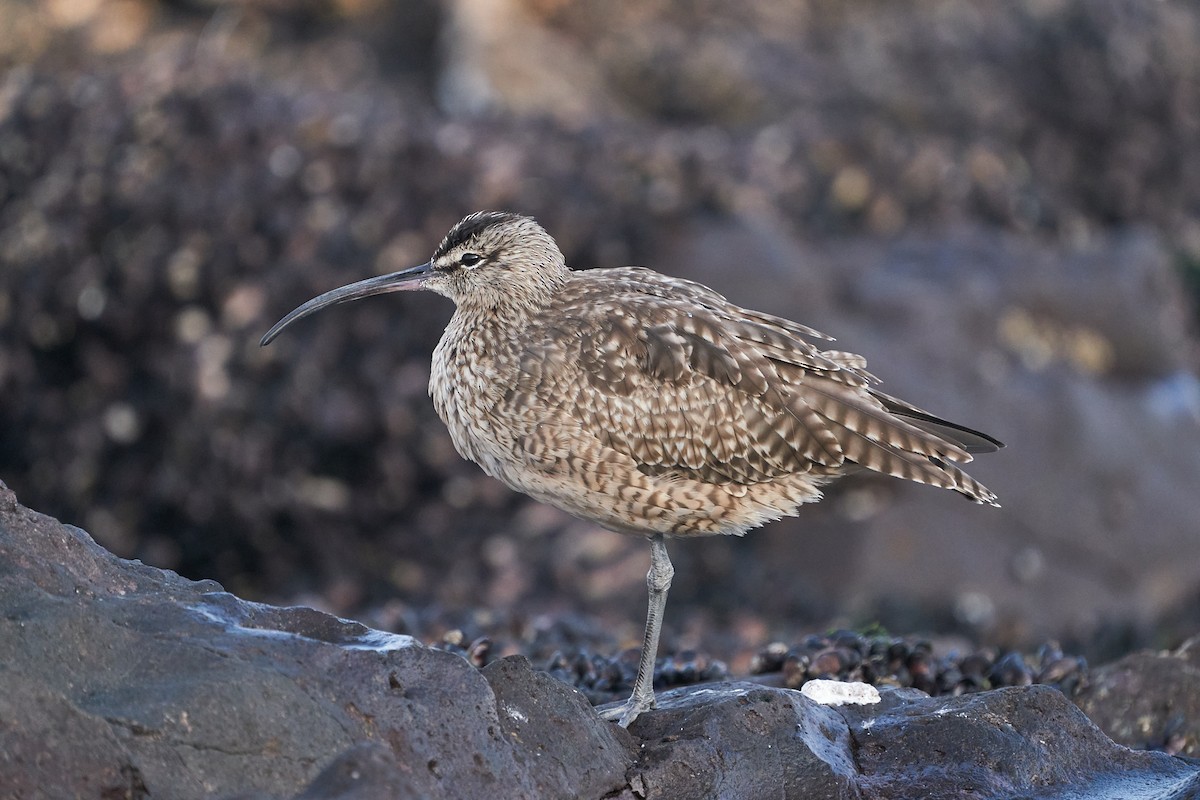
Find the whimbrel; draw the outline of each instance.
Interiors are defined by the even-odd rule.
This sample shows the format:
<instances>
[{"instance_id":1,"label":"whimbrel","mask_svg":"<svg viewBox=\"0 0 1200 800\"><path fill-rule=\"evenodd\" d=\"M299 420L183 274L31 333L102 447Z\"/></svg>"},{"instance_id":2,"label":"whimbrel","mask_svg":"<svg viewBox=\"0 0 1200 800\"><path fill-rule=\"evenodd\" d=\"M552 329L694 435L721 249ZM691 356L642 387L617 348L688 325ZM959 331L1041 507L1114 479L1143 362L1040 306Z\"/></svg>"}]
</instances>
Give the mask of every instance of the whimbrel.
<instances>
[{"instance_id":1,"label":"whimbrel","mask_svg":"<svg viewBox=\"0 0 1200 800\"><path fill-rule=\"evenodd\" d=\"M865 469L956 491L976 502L996 505L996 495L958 468L976 453L994 451L1003 445L985 434L951 423L877 390L862 357L812 343L831 338L801 324L734 305L708 287L638 267L573 271L554 240L534 219L510 213L480 211L455 224L425 264L337 288L302 304L278 322L261 340L267 345L289 324L330 305L386 292L426 289L449 297L457 307L433 353L429 392L458 452L509 487L615 531L649 538L652 553L645 635L632 696L604 715L625 726L654 705L653 672L666 597L673 575L665 538L744 533L821 498L820 487L853 470Z\"/></svg>"}]
</instances>

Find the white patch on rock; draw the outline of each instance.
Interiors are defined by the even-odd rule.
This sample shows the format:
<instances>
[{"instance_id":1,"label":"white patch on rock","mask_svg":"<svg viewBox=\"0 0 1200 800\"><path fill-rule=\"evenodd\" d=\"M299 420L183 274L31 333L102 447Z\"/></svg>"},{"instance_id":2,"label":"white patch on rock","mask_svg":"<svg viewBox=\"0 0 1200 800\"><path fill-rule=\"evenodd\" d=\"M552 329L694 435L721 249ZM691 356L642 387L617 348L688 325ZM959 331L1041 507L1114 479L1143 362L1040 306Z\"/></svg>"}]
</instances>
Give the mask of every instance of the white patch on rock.
<instances>
[{"instance_id":1,"label":"white patch on rock","mask_svg":"<svg viewBox=\"0 0 1200 800\"><path fill-rule=\"evenodd\" d=\"M874 704L880 702L880 695L877 689L869 684L858 682L845 682L833 680L815 679L805 683L800 690L803 695L820 704L833 706L850 704L859 705Z\"/></svg>"},{"instance_id":2,"label":"white patch on rock","mask_svg":"<svg viewBox=\"0 0 1200 800\"><path fill-rule=\"evenodd\" d=\"M369 631L359 636L356 641L342 645L348 649L355 650L373 650L382 652L398 650L418 645L417 640L412 636L370 629Z\"/></svg>"},{"instance_id":3,"label":"white patch on rock","mask_svg":"<svg viewBox=\"0 0 1200 800\"><path fill-rule=\"evenodd\" d=\"M528 722L528 716L518 708L509 703L503 703L503 711L512 719L518 722L523 723Z\"/></svg>"}]
</instances>

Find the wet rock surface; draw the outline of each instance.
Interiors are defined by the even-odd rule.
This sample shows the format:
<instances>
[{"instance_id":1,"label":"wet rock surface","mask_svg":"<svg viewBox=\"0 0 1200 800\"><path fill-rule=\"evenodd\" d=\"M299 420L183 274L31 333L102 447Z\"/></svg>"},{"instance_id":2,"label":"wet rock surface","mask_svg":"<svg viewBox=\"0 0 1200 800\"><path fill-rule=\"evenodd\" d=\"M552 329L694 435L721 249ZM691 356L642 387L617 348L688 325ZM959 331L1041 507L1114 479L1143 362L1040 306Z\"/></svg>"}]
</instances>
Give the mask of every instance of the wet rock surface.
<instances>
[{"instance_id":1,"label":"wet rock surface","mask_svg":"<svg viewBox=\"0 0 1200 800\"><path fill-rule=\"evenodd\" d=\"M278 608L239 600L211 581L196 582L106 553L85 532L26 509L0 484L0 785L13 797L243 798L506 797L534 798L781 797L907 797L915 786L927 798L960 797L964 787L980 798L1102 795L1131 798L1200 797L1200 766L1165 754L1134 751L1114 744L1055 688L1019 687L935 699L917 690L884 687L879 705L823 707L794 691L745 682L723 682L672 689L661 694L660 706L625 731L599 718L583 695L518 656L493 660L480 671L463 657L306 608Z\"/></svg>"}]
</instances>

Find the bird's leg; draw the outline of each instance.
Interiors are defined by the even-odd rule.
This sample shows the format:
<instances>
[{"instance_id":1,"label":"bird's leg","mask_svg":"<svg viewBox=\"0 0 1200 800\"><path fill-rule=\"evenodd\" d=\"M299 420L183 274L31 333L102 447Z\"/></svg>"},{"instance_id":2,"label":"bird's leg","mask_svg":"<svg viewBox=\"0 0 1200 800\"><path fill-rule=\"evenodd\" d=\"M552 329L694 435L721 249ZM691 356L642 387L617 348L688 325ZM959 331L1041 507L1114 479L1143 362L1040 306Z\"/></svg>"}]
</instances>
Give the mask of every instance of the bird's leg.
<instances>
[{"instance_id":1,"label":"bird's leg","mask_svg":"<svg viewBox=\"0 0 1200 800\"><path fill-rule=\"evenodd\" d=\"M655 704L653 685L654 670L667 595L674 573L668 554L664 534L657 534L650 538L652 550L652 563L647 575L648 598L648 610L643 644L640 655L638 672L631 697L619 706L604 711L602 715L607 719L616 719L621 727L628 727L642 712L652 709Z\"/></svg>"}]
</instances>

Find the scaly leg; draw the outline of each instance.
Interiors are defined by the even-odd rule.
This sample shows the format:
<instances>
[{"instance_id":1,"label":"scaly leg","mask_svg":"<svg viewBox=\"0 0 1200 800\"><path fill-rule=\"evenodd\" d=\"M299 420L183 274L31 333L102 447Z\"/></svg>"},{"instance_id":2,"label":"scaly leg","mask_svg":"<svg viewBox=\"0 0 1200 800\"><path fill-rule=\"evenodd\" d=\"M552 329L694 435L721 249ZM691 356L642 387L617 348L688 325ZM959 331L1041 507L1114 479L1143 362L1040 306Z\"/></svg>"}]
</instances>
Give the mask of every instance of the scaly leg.
<instances>
[{"instance_id":1,"label":"scaly leg","mask_svg":"<svg viewBox=\"0 0 1200 800\"><path fill-rule=\"evenodd\" d=\"M665 606L674 571L669 559L664 536L656 533L650 540L652 551L652 563L647 575L647 584L649 592L648 609L643 645L640 655L638 672L631 697L619 706L604 711L602 715L605 719L616 719L621 727L628 727L642 712L652 709L655 704L653 685L654 669Z\"/></svg>"}]
</instances>

